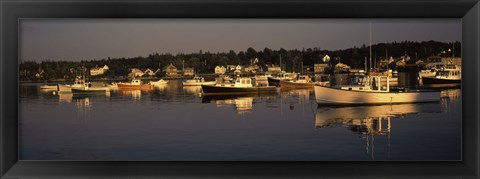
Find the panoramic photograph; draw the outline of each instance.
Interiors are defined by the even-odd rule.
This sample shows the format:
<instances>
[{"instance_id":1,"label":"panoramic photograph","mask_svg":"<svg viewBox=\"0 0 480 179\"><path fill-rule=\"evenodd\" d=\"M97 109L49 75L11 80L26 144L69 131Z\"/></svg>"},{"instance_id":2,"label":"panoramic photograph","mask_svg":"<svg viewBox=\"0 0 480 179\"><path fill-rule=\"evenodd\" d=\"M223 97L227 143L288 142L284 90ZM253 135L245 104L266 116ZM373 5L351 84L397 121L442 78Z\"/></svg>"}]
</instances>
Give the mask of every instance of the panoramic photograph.
<instances>
[{"instance_id":1,"label":"panoramic photograph","mask_svg":"<svg viewBox=\"0 0 480 179\"><path fill-rule=\"evenodd\" d=\"M18 87L19 95L19 160L112 161L462 161L462 41L462 19L60 19L40 19L19 19Z\"/></svg>"}]
</instances>

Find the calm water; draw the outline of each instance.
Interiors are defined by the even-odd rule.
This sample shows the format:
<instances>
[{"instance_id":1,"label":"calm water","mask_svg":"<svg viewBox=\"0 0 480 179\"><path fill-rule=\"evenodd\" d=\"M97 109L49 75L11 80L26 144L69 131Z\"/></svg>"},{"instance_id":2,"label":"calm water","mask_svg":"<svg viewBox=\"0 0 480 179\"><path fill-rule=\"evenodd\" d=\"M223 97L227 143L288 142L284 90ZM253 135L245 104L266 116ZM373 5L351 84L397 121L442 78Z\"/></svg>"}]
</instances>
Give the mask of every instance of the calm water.
<instances>
[{"instance_id":1,"label":"calm water","mask_svg":"<svg viewBox=\"0 0 480 179\"><path fill-rule=\"evenodd\" d=\"M19 124L20 128L20 160L170 160L195 161L282 160L314 161L327 160L461 160L461 89L442 90L442 100L438 103L345 107L324 107L318 108L315 102L313 90L278 90L277 94L264 96L201 97L199 87L183 87L180 81L170 81L168 86L151 91L113 91L108 94L83 96L71 95L56 95L51 91L43 91L38 88L38 84L20 84Z\"/></svg>"}]
</instances>

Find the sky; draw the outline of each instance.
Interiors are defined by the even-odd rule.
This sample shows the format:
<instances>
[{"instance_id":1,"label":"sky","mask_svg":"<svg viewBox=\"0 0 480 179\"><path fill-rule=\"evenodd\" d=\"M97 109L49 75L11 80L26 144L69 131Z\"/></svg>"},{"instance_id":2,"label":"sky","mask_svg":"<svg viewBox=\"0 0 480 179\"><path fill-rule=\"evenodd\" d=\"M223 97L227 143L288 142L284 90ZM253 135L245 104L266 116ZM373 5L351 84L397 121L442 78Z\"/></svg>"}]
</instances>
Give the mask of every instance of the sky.
<instances>
[{"instance_id":1,"label":"sky","mask_svg":"<svg viewBox=\"0 0 480 179\"><path fill-rule=\"evenodd\" d=\"M444 42L461 41L461 19L21 19L20 23L19 42L19 53L21 61L42 61L48 59L52 61L74 61L112 58L146 56L153 53L189 53L203 51L215 52L244 51L251 47L258 51L267 47L274 50L282 48L287 49L319 48L329 50L345 49L370 44L370 23L372 44L396 41L427 41L432 40Z\"/></svg>"}]
</instances>

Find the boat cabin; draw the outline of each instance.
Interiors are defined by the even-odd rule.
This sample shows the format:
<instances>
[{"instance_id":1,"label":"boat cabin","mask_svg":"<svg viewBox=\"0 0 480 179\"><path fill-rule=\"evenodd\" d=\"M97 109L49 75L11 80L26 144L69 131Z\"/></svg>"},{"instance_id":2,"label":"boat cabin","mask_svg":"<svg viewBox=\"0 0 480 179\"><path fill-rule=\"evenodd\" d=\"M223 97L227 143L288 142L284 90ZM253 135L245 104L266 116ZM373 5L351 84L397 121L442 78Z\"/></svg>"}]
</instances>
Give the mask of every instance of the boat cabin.
<instances>
[{"instance_id":1,"label":"boat cabin","mask_svg":"<svg viewBox=\"0 0 480 179\"><path fill-rule=\"evenodd\" d=\"M203 77L195 76L193 79L194 82L204 82L205 81Z\"/></svg>"},{"instance_id":2,"label":"boat cabin","mask_svg":"<svg viewBox=\"0 0 480 179\"><path fill-rule=\"evenodd\" d=\"M237 78L235 81L235 82L234 86L237 87L252 87L252 82L251 78Z\"/></svg>"},{"instance_id":3,"label":"boat cabin","mask_svg":"<svg viewBox=\"0 0 480 179\"><path fill-rule=\"evenodd\" d=\"M341 86L340 85L340 89L357 91L372 92L389 92L389 81L388 76L381 75L375 76L361 75L359 76L355 76L351 78L351 81L349 85Z\"/></svg>"},{"instance_id":4,"label":"boat cabin","mask_svg":"<svg viewBox=\"0 0 480 179\"><path fill-rule=\"evenodd\" d=\"M142 83L141 84L141 80L137 79L134 79L131 81L131 85L141 85Z\"/></svg>"}]
</instances>

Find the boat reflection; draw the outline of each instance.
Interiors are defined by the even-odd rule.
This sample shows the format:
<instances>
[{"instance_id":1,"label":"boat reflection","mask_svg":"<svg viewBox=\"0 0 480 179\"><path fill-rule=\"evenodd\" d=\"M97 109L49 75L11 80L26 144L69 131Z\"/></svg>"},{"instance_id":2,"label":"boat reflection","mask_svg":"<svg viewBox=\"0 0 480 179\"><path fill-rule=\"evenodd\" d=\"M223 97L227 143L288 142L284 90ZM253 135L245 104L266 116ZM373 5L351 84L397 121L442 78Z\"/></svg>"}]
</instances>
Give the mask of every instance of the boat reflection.
<instances>
[{"instance_id":1,"label":"boat reflection","mask_svg":"<svg viewBox=\"0 0 480 179\"><path fill-rule=\"evenodd\" d=\"M89 99L93 96L87 95L76 95L69 93L65 93L67 94L58 94L60 104L61 103L70 103L74 102L76 106L78 111L87 111L91 109L92 107L91 99Z\"/></svg>"},{"instance_id":2,"label":"boat reflection","mask_svg":"<svg viewBox=\"0 0 480 179\"><path fill-rule=\"evenodd\" d=\"M142 95L142 91L140 90L122 90L124 89L116 91L121 95L126 97L130 97L135 101L140 100Z\"/></svg>"},{"instance_id":3,"label":"boat reflection","mask_svg":"<svg viewBox=\"0 0 480 179\"><path fill-rule=\"evenodd\" d=\"M217 107L229 106L233 105L236 113L240 115L247 114L251 113L253 106L254 97L250 96L214 96L208 95L210 96L206 96L202 97L202 103L211 103L216 104Z\"/></svg>"},{"instance_id":4,"label":"boat reflection","mask_svg":"<svg viewBox=\"0 0 480 179\"><path fill-rule=\"evenodd\" d=\"M306 89L302 89L286 88L281 88L280 91L281 96L283 97L287 97L287 96L292 99L298 99L299 101L300 102L307 101L309 100L311 95L313 95L314 92L313 87L311 90L310 88Z\"/></svg>"},{"instance_id":5,"label":"boat reflection","mask_svg":"<svg viewBox=\"0 0 480 179\"><path fill-rule=\"evenodd\" d=\"M184 94L193 95L194 95L198 96L201 92L202 87L200 86L183 86L183 90Z\"/></svg>"},{"instance_id":6,"label":"boat reflection","mask_svg":"<svg viewBox=\"0 0 480 179\"><path fill-rule=\"evenodd\" d=\"M461 107L458 106L457 103L461 105L461 89L445 89L440 92L441 99L442 111L443 112L447 112L453 110L461 111Z\"/></svg>"},{"instance_id":7,"label":"boat reflection","mask_svg":"<svg viewBox=\"0 0 480 179\"><path fill-rule=\"evenodd\" d=\"M359 134L364 141L365 139L365 147L366 153L370 155L371 159L375 160L374 150L375 135L379 141L378 136L386 136L387 143L389 152L390 141L390 137L392 126L391 120L408 114L431 113L440 113L440 103L436 102L432 103L418 103L404 104L388 105L366 106L333 107L318 107L315 116L315 128L322 128L335 125L341 125L355 133Z\"/></svg>"},{"instance_id":8,"label":"boat reflection","mask_svg":"<svg viewBox=\"0 0 480 179\"><path fill-rule=\"evenodd\" d=\"M202 103L211 103L216 104L217 107L232 106L233 104L236 114L237 114L241 115L246 114L252 113L251 112L253 108L253 104L256 102L264 100L268 100L272 98L274 98L275 94L264 94L260 95L256 94L245 94L243 95L228 95L230 96L222 95L211 95L203 96L202 99Z\"/></svg>"},{"instance_id":9,"label":"boat reflection","mask_svg":"<svg viewBox=\"0 0 480 179\"><path fill-rule=\"evenodd\" d=\"M407 114L428 113L439 113L441 112L439 103L431 102L433 103L416 103L406 104L386 105L364 106L331 107L318 107L315 117L315 127L320 128L331 125L335 124L354 125L360 125L369 126L365 132L369 133L375 131L370 124L376 121L383 120L389 118L393 118L402 116ZM375 126L378 127L381 129L381 126Z\"/></svg>"}]
</instances>

